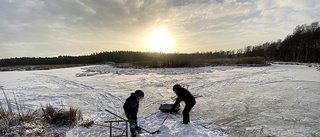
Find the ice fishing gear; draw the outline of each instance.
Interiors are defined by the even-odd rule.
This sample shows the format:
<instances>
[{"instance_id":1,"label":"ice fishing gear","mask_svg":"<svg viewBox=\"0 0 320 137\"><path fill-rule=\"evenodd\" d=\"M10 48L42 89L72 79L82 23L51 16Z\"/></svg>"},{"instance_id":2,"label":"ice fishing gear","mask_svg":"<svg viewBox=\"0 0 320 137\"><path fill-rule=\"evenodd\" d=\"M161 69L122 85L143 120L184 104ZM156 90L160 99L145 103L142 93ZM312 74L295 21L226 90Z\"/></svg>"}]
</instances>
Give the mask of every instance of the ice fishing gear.
<instances>
[{"instance_id":1,"label":"ice fishing gear","mask_svg":"<svg viewBox=\"0 0 320 137\"><path fill-rule=\"evenodd\" d=\"M166 120L168 117L170 113L171 112L169 112L163 121L161 125L163 125L163 124Z\"/></svg>"},{"instance_id":2,"label":"ice fishing gear","mask_svg":"<svg viewBox=\"0 0 320 137\"><path fill-rule=\"evenodd\" d=\"M121 119L131 124L135 124L136 123L132 123L128 120L114 113L107 109L104 110L106 111ZM159 133L161 131L159 130L152 132L140 127L141 129L142 130L150 134L152 134Z\"/></svg>"},{"instance_id":3,"label":"ice fishing gear","mask_svg":"<svg viewBox=\"0 0 320 137\"><path fill-rule=\"evenodd\" d=\"M180 104L177 105L177 107L175 107L172 111L171 107L172 109L173 104L161 104L159 108L159 110L161 110L163 112L178 112L180 109Z\"/></svg>"},{"instance_id":4,"label":"ice fishing gear","mask_svg":"<svg viewBox=\"0 0 320 137\"><path fill-rule=\"evenodd\" d=\"M94 123L94 121L92 120L90 121L84 122L80 124L81 126L89 128L91 126L96 125L94 126L106 127L110 127L109 125L106 125ZM120 130L123 130L121 128L115 127L111 127L113 128Z\"/></svg>"}]
</instances>

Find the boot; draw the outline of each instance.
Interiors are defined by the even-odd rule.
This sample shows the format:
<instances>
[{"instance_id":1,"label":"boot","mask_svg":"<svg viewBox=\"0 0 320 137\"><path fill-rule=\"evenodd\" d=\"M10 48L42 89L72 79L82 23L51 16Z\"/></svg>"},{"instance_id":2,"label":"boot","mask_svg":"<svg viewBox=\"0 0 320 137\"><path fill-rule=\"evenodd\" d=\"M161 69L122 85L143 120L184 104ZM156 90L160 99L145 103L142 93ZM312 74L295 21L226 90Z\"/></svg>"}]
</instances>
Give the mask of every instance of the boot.
<instances>
[{"instance_id":1,"label":"boot","mask_svg":"<svg viewBox=\"0 0 320 137\"><path fill-rule=\"evenodd\" d=\"M137 126L136 127L135 129L137 133L141 133L141 129L142 131L141 127Z\"/></svg>"}]
</instances>

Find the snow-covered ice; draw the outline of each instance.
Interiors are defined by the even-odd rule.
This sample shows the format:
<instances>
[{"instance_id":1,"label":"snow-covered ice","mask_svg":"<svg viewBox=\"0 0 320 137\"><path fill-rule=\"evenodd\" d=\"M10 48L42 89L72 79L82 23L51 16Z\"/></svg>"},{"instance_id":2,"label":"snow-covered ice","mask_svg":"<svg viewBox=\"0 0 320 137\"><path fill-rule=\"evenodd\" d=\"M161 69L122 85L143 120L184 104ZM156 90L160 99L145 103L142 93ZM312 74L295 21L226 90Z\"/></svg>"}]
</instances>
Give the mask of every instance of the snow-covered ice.
<instances>
[{"instance_id":1,"label":"snow-covered ice","mask_svg":"<svg viewBox=\"0 0 320 137\"><path fill-rule=\"evenodd\" d=\"M151 135L147 133L140 134L144 137L183 137L206 136L210 137L233 136L320 136L320 73L316 68L305 65L284 65L274 64L266 67L246 67L226 66L191 68L134 69L130 68L114 68L108 65L101 65L38 71L22 71L0 72L0 84L12 100L13 92L26 110L34 110L39 108L43 105L50 104L54 106L63 108L74 107L81 109L84 119L92 120L98 124L105 124L104 121L118 119L103 109L108 109L119 115L124 117L122 106L126 98L135 90L140 89L145 92L145 97L140 103L138 118L139 125L147 130L154 131L160 129L160 133ZM175 95L172 91L172 86L177 83L184 85L196 97L197 103L190 113L191 124L185 125L180 124L182 120L182 114L169 114L167 119L162 123L168 114L159 111L160 104L173 103L172 99ZM109 128L98 126L87 128L78 126L67 131L67 136L109 136ZM4 94L0 94L0 103L5 104Z\"/></svg>"}]
</instances>

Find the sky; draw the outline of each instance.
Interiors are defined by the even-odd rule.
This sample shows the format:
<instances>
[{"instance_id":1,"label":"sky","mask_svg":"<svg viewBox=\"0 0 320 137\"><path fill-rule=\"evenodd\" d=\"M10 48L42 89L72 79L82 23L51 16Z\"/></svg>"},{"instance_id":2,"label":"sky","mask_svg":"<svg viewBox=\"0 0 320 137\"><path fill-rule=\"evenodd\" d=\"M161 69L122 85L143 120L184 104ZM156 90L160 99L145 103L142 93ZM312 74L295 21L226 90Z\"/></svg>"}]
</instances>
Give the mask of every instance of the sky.
<instances>
[{"instance_id":1,"label":"sky","mask_svg":"<svg viewBox=\"0 0 320 137\"><path fill-rule=\"evenodd\" d=\"M320 2L316 0L224 0L103 0L0 0L0 58L25 57L46 57L69 56L89 55L96 52L125 50L123 51L158 51L170 53L187 53L241 49L247 46L253 46L263 43L283 39L288 35L292 34L294 28L299 25L307 24L307 25L320 20Z\"/></svg>"}]
</instances>

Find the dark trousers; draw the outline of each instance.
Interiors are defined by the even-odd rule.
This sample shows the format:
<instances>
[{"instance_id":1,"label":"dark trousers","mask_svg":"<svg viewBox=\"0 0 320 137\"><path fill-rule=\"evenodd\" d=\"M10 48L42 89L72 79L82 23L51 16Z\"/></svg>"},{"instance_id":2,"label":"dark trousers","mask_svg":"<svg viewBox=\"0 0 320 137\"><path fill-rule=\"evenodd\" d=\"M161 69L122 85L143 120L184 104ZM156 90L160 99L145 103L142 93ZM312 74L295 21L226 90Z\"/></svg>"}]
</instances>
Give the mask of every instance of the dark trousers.
<instances>
[{"instance_id":1,"label":"dark trousers","mask_svg":"<svg viewBox=\"0 0 320 137\"><path fill-rule=\"evenodd\" d=\"M137 115L129 114L126 113L126 116L128 120L130 123L130 131L133 135L135 133L135 129L136 130L140 127L137 126L138 122L137 124Z\"/></svg>"},{"instance_id":2,"label":"dark trousers","mask_svg":"<svg viewBox=\"0 0 320 137\"><path fill-rule=\"evenodd\" d=\"M127 118L130 123L132 123L137 124L137 116L135 115L126 115Z\"/></svg>"},{"instance_id":3,"label":"dark trousers","mask_svg":"<svg viewBox=\"0 0 320 137\"><path fill-rule=\"evenodd\" d=\"M183 111L183 123L186 124L190 122L190 120L189 113L195 104L196 103L192 104L186 104L186 105Z\"/></svg>"}]
</instances>

